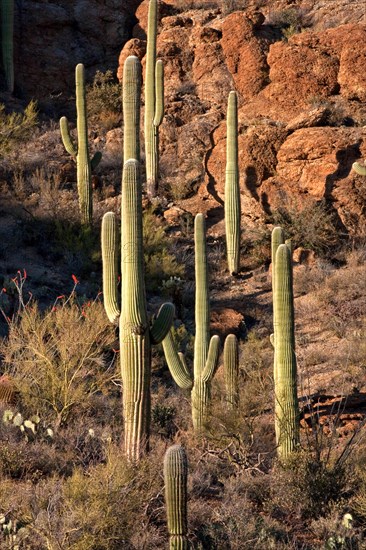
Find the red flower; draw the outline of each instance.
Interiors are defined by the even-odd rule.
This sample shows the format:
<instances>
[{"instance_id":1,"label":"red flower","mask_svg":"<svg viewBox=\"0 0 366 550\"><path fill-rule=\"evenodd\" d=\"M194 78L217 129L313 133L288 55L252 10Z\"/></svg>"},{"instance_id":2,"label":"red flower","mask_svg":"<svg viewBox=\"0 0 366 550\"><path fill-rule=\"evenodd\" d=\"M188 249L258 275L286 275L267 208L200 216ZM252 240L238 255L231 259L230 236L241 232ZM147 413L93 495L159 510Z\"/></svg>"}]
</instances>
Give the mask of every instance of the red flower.
<instances>
[{"instance_id":1,"label":"red flower","mask_svg":"<svg viewBox=\"0 0 366 550\"><path fill-rule=\"evenodd\" d=\"M75 275L73 274L72 273L72 278L75 285L76 285L80 282L79 281Z\"/></svg>"}]
</instances>

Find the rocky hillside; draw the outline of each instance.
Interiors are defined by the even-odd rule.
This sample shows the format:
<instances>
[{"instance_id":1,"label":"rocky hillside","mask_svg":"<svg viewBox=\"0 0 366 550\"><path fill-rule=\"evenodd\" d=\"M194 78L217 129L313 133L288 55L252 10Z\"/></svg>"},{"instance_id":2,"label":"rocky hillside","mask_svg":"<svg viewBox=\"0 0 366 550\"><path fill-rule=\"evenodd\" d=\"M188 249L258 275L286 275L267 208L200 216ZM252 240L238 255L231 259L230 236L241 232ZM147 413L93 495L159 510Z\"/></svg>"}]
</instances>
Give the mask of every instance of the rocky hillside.
<instances>
[{"instance_id":1,"label":"rocky hillside","mask_svg":"<svg viewBox=\"0 0 366 550\"><path fill-rule=\"evenodd\" d=\"M366 156L366 104L365 52L366 24L360 2L271 2L271 8L266 7L267 2L245 2L247 9L230 13L229 2L183 2L160 3L160 30L158 42L158 56L164 60L166 87L166 114L161 133L162 159L162 188L167 189L174 199L187 199L179 203L181 208L195 213L200 209L210 210L214 219L214 232L220 233L222 228L221 210L224 182L226 129L225 116L227 96L230 89L237 89L240 99L239 123L240 127L239 145L242 180L242 214L246 225L264 217L289 195L301 205L324 200L333 211L343 232L354 235L365 225L365 183L350 170L355 160ZM118 74L121 79L123 60L132 53L144 59L147 4L145 0L135 13L139 23L133 28L133 37L122 49ZM198 191L199 200L191 198Z\"/></svg>"}]
</instances>

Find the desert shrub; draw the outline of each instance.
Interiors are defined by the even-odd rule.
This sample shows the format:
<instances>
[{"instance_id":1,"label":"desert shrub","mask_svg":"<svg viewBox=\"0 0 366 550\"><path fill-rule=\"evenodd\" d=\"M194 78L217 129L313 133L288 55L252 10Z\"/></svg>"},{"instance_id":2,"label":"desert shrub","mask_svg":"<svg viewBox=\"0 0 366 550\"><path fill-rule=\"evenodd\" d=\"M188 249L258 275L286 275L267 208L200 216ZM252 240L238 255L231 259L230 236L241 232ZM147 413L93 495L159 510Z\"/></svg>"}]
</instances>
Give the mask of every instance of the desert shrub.
<instances>
[{"instance_id":1,"label":"desert shrub","mask_svg":"<svg viewBox=\"0 0 366 550\"><path fill-rule=\"evenodd\" d=\"M145 210L143 217L144 251L146 280L146 285L149 290L157 290L161 285L163 280L169 279L171 277L182 277L184 273L184 266L179 264L174 255L168 250L165 231L161 221L151 210Z\"/></svg>"},{"instance_id":2,"label":"desert shrub","mask_svg":"<svg viewBox=\"0 0 366 550\"><path fill-rule=\"evenodd\" d=\"M337 504L340 510L345 500L349 495L352 482L352 468L350 462L329 456L325 453L320 456L313 452L306 450L295 454L286 463L278 464L272 475L271 494L271 500L272 514L282 515L289 514L294 514L304 519L309 518L316 519L330 513Z\"/></svg>"},{"instance_id":3,"label":"desert shrub","mask_svg":"<svg viewBox=\"0 0 366 550\"><path fill-rule=\"evenodd\" d=\"M114 339L114 332L106 317L102 304L98 301L78 305L73 293L70 298L60 297L52 308L44 313L40 311L36 302L22 303L20 309L14 320L10 321L9 334L3 345L4 369L13 379L20 392L23 407L32 414L37 413L43 418L51 418L56 426L67 421L75 412L87 407L93 394L105 391L114 373L110 365L106 362L105 349Z\"/></svg>"},{"instance_id":4,"label":"desert shrub","mask_svg":"<svg viewBox=\"0 0 366 550\"><path fill-rule=\"evenodd\" d=\"M13 112L8 114L6 113L4 104L0 104L0 156L4 156L8 154L16 151L17 147L31 136L37 123L37 107L36 102L31 101L25 108L23 113Z\"/></svg>"},{"instance_id":5,"label":"desert shrub","mask_svg":"<svg viewBox=\"0 0 366 550\"><path fill-rule=\"evenodd\" d=\"M40 483L27 492L26 484L18 486L18 495L12 495L8 483L2 484L0 491L1 498L0 513L11 509L13 520L22 520L26 525L22 537L22 543L27 550L38 550L42 548L61 548L65 550L108 550L145 548L154 546L137 546L131 542L136 536L136 531L146 532L148 540L150 529L155 540L159 538L154 524L162 510L162 480L160 475L162 458L161 449L147 459L140 462L138 470L124 459L117 447L110 444L107 463L88 468L87 477L84 470L77 468L68 479L51 479Z\"/></svg>"},{"instance_id":6,"label":"desert shrub","mask_svg":"<svg viewBox=\"0 0 366 550\"><path fill-rule=\"evenodd\" d=\"M291 7L287 9L271 12L268 23L280 30L283 38L287 40L294 34L301 32L302 30L311 26L312 22L309 16L309 10L305 8Z\"/></svg>"},{"instance_id":7,"label":"desert shrub","mask_svg":"<svg viewBox=\"0 0 366 550\"><path fill-rule=\"evenodd\" d=\"M335 252L335 248L339 243L340 236L336 226L334 215L328 208L324 201L304 201L301 206L291 199L285 197L281 205L273 213L273 221L275 225L281 226L284 230L286 237L292 240L293 248L301 247L312 250L322 256Z\"/></svg>"},{"instance_id":8,"label":"desert shrub","mask_svg":"<svg viewBox=\"0 0 366 550\"><path fill-rule=\"evenodd\" d=\"M89 115L94 124L101 124L107 131L120 125L122 119L121 86L115 79L111 70L108 70L104 73L97 71L92 84L86 87L87 105Z\"/></svg>"}]
</instances>

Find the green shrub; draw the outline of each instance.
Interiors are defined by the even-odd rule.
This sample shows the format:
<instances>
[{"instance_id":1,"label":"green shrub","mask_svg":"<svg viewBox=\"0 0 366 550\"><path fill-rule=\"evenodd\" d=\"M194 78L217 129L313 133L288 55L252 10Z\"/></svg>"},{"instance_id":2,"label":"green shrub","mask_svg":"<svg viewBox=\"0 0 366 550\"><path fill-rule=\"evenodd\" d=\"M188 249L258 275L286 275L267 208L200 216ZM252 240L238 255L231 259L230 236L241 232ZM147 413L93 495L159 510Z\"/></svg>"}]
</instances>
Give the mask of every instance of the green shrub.
<instances>
[{"instance_id":1,"label":"green shrub","mask_svg":"<svg viewBox=\"0 0 366 550\"><path fill-rule=\"evenodd\" d=\"M111 70L108 70L104 73L97 71L92 84L86 87L87 107L90 118L94 124L99 124L107 130L114 128L120 125L122 118L121 85L115 79Z\"/></svg>"},{"instance_id":2,"label":"green shrub","mask_svg":"<svg viewBox=\"0 0 366 550\"><path fill-rule=\"evenodd\" d=\"M18 146L23 142L30 138L37 123L37 105L35 101L31 101L24 110L23 113L14 112L6 113L5 106L4 104L0 104L0 157L3 157L10 153L16 152Z\"/></svg>"},{"instance_id":3,"label":"green shrub","mask_svg":"<svg viewBox=\"0 0 366 550\"><path fill-rule=\"evenodd\" d=\"M312 250L322 256L326 256L331 253L334 253L336 245L339 244L340 235L336 225L335 216L324 201L315 201L311 200L303 201L301 207L296 201L289 198L284 198L281 205L273 214L273 223L282 227L287 238L291 239L293 248L301 247Z\"/></svg>"},{"instance_id":4,"label":"green shrub","mask_svg":"<svg viewBox=\"0 0 366 550\"><path fill-rule=\"evenodd\" d=\"M35 302L21 303L19 314L10 322L8 338L5 340L3 348L5 370L11 376L20 392L22 406L32 414L36 413L43 418L48 418L57 426L67 421L73 413L87 407L94 393L105 391L113 373L106 363L104 350L115 338L113 329L107 319L102 304L98 302L89 302L81 306L76 301L73 293L70 298L60 297L51 309L43 313Z\"/></svg>"}]
</instances>

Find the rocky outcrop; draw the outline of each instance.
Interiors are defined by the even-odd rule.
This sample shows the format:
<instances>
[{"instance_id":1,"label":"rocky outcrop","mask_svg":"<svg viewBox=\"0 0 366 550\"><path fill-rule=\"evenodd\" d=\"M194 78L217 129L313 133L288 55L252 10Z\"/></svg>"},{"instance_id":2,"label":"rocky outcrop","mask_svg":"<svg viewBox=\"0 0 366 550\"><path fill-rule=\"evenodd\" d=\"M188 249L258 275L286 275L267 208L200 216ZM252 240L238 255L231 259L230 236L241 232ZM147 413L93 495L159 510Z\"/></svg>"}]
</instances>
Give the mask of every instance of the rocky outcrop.
<instances>
[{"instance_id":1,"label":"rocky outcrop","mask_svg":"<svg viewBox=\"0 0 366 550\"><path fill-rule=\"evenodd\" d=\"M197 192L203 210L220 211L224 200L226 129L225 114L228 91L236 89L239 96L239 158L242 187L242 212L246 223L254 222L271 212L283 193L300 196L305 200L326 200L337 211L338 217L349 232L355 231L355 218L366 215L360 206L365 197L357 175L351 172L352 161L365 155L366 133L361 127L366 119L366 75L364 69L365 57L361 45L366 43L366 25L351 23L320 31L310 29L293 35L286 41L279 39L278 29L270 25L273 14L263 7L263 14L253 9L226 14L221 9L193 10L175 13L175 3L161 2L158 44L158 56L164 60L166 88L166 115L161 130L161 163L163 188L185 208L193 213L197 212L197 201L189 197ZM147 0L143 1L137 13L139 21L134 30L135 36L122 50L121 61L131 52L137 51L142 60L147 14ZM313 19L315 7L308 6L308 11Z\"/></svg>"},{"instance_id":2,"label":"rocky outcrop","mask_svg":"<svg viewBox=\"0 0 366 550\"><path fill-rule=\"evenodd\" d=\"M141 0L127 0L122 3L116 0L76 0L72 2L68 0L51 1L45 0L24 0L15 3L15 78L17 91L24 97L35 97L44 101L54 98L65 92L74 91L74 70L77 63L83 62L90 77L98 70L115 69L116 61L120 49L131 36L132 29L136 22L134 14Z\"/></svg>"}]
</instances>

